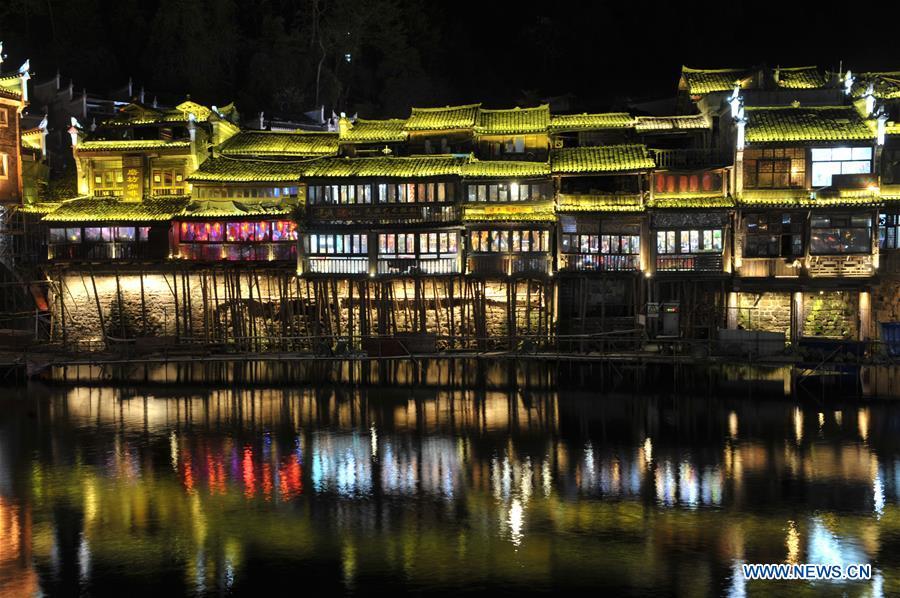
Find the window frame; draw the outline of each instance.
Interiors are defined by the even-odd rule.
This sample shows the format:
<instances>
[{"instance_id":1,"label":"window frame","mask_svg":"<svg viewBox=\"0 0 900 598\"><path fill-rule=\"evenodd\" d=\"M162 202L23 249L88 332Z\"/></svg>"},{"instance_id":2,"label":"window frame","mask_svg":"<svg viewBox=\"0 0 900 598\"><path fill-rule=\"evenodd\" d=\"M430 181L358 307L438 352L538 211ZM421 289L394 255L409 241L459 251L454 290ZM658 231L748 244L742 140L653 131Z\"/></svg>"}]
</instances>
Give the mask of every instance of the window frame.
<instances>
[{"instance_id":1,"label":"window frame","mask_svg":"<svg viewBox=\"0 0 900 598\"><path fill-rule=\"evenodd\" d=\"M743 215L742 220L743 234L742 257L749 259L759 259L798 258L805 255L807 241L805 233L806 218L801 213L786 211L764 211L762 212L750 212ZM759 240L767 237L770 244L775 243L777 253L768 253L762 254L758 251L749 251L752 240L756 247L760 247ZM796 243L799 239L799 250L786 255L781 252L784 244L784 237L791 237L791 248L796 247ZM781 216L775 222L771 221L773 216Z\"/></svg>"},{"instance_id":2,"label":"window frame","mask_svg":"<svg viewBox=\"0 0 900 598\"><path fill-rule=\"evenodd\" d=\"M725 227L698 228L675 228L655 229L656 233L655 246L657 255L697 255L706 254L711 255L722 254L725 249ZM716 248L716 235L717 231L719 248ZM708 243L712 245L711 249L706 247ZM686 247L688 251L682 251ZM660 244L661 238L664 242ZM663 250L659 249L662 245Z\"/></svg>"},{"instance_id":3,"label":"window frame","mask_svg":"<svg viewBox=\"0 0 900 598\"><path fill-rule=\"evenodd\" d=\"M751 189L799 189L806 188L807 162L808 158L806 148L790 147L792 148L752 148L744 150L743 164L744 168L743 183L744 188ZM775 186L775 174L787 174L787 186ZM760 184L760 173L772 176L770 184ZM771 170L760 168L766 165L771 165ZM780 167L775 169L779 163Z\"/></svg>"},{"instance_id":4,"label":"window frame","mask_svg":"<svg viewBox=\"0 0 900 598\"><path fill-rule=\"evenodd\" d=\"M473 253L504 254L543 253L551 251L549 229L521 229L479 228L468 230L469 250ZM513 234L518 232L518 242ZM526 244L526 238L528 249L522 249Z\"/></svg>"},{"instance_id":5,"label":"window frame","mask_svg":"<svg viewBox=\"0 0 900 598\"><path fill-rule=\"evenodd\" d=\"M872 253L873 228L875 222L870 213L832 213L830 214L816 214L810 217L809 232L809 254L815 256L867 255ZM862 244L858 250L821 251L826 246L818 247L819 243L824 243L816 235L815 231L834 231L835 237L841 237L843 233L851 233L851 231L866 231L866 236L864 248ZM868 218L868 225L860 225L852 221L859 218ZM827 225L823 224L827 219Z\"/></svg>"}]
</instances>

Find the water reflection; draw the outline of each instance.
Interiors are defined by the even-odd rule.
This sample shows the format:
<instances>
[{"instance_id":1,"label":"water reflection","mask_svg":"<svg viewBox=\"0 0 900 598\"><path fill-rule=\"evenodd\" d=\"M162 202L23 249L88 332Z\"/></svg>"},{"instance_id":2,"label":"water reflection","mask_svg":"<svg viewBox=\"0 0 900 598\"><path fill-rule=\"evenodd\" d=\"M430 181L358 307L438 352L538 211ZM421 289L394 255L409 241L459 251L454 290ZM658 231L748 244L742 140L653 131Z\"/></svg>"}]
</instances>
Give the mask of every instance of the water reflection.
<instances>
[{"instance_id":1,"label":"water reflection","mask_svg":"<svg viewBox=\"0 0 900 598\"><path fill-rule=\"evenodd\" d=\"M899 590L898 558L886 548L900 538L900 453L896 439L900 410L882 405L823 410L781 402L735 402L711 398L603 397L580 392L356 389L322 387L296 390L211 390L191 396L157 396L106 388L73 388L38 399L9 399L0 434L0 595L54 594L73 587L100 594L126 582L150 584L159 591L203 595L271 586L306 572L323 591L362 591L370 583L416 590L511 586L522 591L548 590L555 586L610 588L625 593L661 592L730 595L789 592L790 584L743 581L740 562L872 563L877 574L871 582L836 586L841 593L879 595Z\"/></svg>"}]
</instances>

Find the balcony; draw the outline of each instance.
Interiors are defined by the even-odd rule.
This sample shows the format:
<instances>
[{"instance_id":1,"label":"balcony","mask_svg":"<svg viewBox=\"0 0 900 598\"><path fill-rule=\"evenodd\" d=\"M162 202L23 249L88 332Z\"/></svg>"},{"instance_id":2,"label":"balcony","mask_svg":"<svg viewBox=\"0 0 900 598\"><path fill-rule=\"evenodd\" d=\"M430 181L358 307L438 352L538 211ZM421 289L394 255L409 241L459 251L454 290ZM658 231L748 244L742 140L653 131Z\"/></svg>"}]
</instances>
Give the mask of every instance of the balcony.
<instances>
[{"instance_id":1,"label":"balcony","mask_svg":"<svg viewBox=\"0 0 900 598\"><path fill-rule=\"evenodd\" d=\"M460 274L459 261L456 257L430 258L402 258L378 259L376 270L378 275L414 275L418 274L437 275Z\"/></svg>"},{"instance_id":2,"label":"balcony","mask_svg":"<svg viewBox=\"0 0 900 598\"><path fill-rule=\"evenodd\" d=\"M741 277L746 278L768 278L777 277L781 278L798 277L802 272L802 267L794 267L795 261L802 266L804 259L801 255L795 258L786 258L782 257L774 258L743 258L741 265L737 270L737 274Z\"/></svg>"},{"instance_id":3,"label":"balcony","mask_svg":"<svg viewBox=\"0 0 900 598\"><path fill-rule=\"evenodd\" d=\"M732 164L733 158L730 152L713 148L702 148L698 149L649 149L659 169L686 170L727 166Z\"/></svg>"},{"instance_id":4,"label":"balcony","mask_svg":"<svg viewBox=\"0 0 900 598\"><path fill-rule=\"evenodd\" d=\"M658 255L656 259L656 269L660 272L703 272L718 273L723 272L723 259L722 254L716 253L703 254L702 252L697 254L688 254Z\"/></svg>"},{"instance_id":5,"label":"balcony","mask_svg":"<svg viewBox=\"0 0 900 598\"><path fill-rule=\"evenodd\" d=\"M468 273L480 276L512 276L535 275L547 275L552 273L552 257L544 252L531 252L529 253L505 254L477 254L468 256L467 267Z\"/></svg>"},{"instance_id":6,"label":"balcony","mask_svg":"<svg viewBox=\"0 0 900 598\"><path fill-rule=\"evenodd\" d=\"M818 255L810 256L807 261L807 270L810 277L817 278L862 278L874 276L875 272L873 256L869 254L858 254L854 255Z\"/></svg>"},{"instance_id":7,"label":"balcony","mask_svg":"<svg viewBox=\"0 0 900 598\"><path fill-rule=\"evenodd\" d=\"M403 223L407 224L424 223L452 223L460 221L461 215L460 206L453 204L390 203L392 204L332 205L307 205L307 213L312 223L352 223L366 224Z\"/></svg>"},{"instance_id":8,"label":"balcony","mask_svg":"<svg viewBox=\"0 0 900 598\"><path fill-rule=\"evenodd\" d=\"M107 261L164 259L168 250L166 246L155 243L141 242L93 242L71 243L52 243L48 245L48 259L58 261Z\"/></svg>"},{"instance_id":9,"label":"balcony","mask_svg":"<svg viewBox=\"0 0 900 598\"><path fill-rule=\"evenodd\" d=\"M296 242L281 242L279 243L182 243L177 246L177 254L179 258L187 260L200 261L296 261L297 251Z\"/></svg>"},{"instance_id":10,"label":"balcony","mask_svg":"<svg viewBox=\"0 0 900 598\"><path fill-rule=\"evenodd\" d=\"M596 272L632 272L640 270L640 255L595 254L573 253L560 253L560 271Z\"/></svg>"},{"instance_id":11,"label":"balcony","mask_svg":"<svg viewBox=\"0 0 900 598\"><path fill-rule=\"evenodd\" d=\"M368 274L369 268L369 261L367 256L359 257L333 256L325 257L314 256L305 258L305 272L313 274L359 275L360 274Z\"/></svg>"}]
</instances>

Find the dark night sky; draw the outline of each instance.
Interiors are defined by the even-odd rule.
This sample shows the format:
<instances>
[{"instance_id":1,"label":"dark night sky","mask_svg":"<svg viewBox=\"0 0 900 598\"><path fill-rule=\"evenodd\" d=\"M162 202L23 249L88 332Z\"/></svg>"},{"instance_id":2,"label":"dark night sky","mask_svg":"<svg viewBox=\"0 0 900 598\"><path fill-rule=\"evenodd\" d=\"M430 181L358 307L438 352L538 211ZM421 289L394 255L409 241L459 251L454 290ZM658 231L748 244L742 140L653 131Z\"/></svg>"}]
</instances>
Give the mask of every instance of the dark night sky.
<instances>
[{"instance_id":1,"label":"dark night sky","mask_svg":"<svg viewBox=\"0 0 900 598\"><path fill-rule=\"evenodd\" d=\"M531 102L549 95L575 93L581 110L619 108L627 101L673 95L681 64L708 68L765 64L788 66L814 64L835 69L840 61L856 71L900 69L900 45L881 23L898 22L895 4L845 3L832 8L828 3L709 1L657 4L624 0L613 2L492 2L485 0L317 0L326 16L319 31L333 31L322 45L327 46L320 103L337 110L358 111L364 116L405 116L405 106L481 100L492 107ZM60 69L65 79L74 78L77 86L99 91L120 86L130 75L156 92L191 93L195 99L221 105L234 98L242 109L290 112L315 106L315 77L319 54L310 29L312 0L50 0L45 3L16 0L0 5L0 38L6 42L7 70L29 55L39 80ZM346 43L355 43L352 68L341 62Z\"/></svg>"}]
</instances>

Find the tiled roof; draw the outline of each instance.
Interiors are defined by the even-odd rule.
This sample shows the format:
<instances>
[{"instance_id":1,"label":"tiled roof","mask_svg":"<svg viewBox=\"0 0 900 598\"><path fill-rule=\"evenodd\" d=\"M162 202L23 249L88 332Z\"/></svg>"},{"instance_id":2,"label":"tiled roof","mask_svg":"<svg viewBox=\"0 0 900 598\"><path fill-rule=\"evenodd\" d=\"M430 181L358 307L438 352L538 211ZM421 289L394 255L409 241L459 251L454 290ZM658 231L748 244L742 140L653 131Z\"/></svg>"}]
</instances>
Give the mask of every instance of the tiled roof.
<instances>
[{"instance_id":1,"label":"tiled roof","mask_svg":"<svg viewBox=\"0 0 900 598\"><path fill-rule=\"evenodd\" d=\"M410 116L406 124L406 130L411 131L443 130L458 129L470 129L474 127L477 114L480 104L469 104L460 106L436 108L412 108Z\"/></svg>"},{"instance_id":2,"label":"tiled roof","mask_svg":"<svg viewBox=\"0 0 900 598\"><path fill-rule=\"evenodd\" d=\"M475 126L475 132L482 135L499 134L517 134L540 133L546 132L550 122L549 104L531 108L519 108L495 110L479 109Z\"/></svg>"},{"instance_id":3,"label":"tiled roof","mask_svg":"<svg viewBox=\"0 0 900 598\"><path fill-rule=\"evenodd\" d=\"M570 173L582 173L625 172L652 169L655 165L646 147L641 144L564 148L551 151L550 160L552 172L561 174Z\"/></svg>"},{"instance_id":4,"label":"tiled roof","mask_svg":"<svg viewBox=\"0 0 900 598\"><path fill-rule=\"evenodd\" d=\"M587 130L614 128L626 128L635 126L635 119L628 113L619 112L615 113L607 113L560 115L551 115L549 128L551 132Z\"/></svg>"},{"instance_id":5,"label":"tiled roof","mask_svg":"<svg viewBox=\"0 0 900 598\"><path fill-rule=\"evenodd\" d=\"M4 75L0 75L0 95L14 99L19 99L22 97L21 78L17 72Z\"/></svg>"},{"instance_id":6,"label":"tiled roof","mask_svg":"<svg viewBox=\"0 0 900 598\"><path fill-rule=\"evenodd\" d=\"M501 161L485 161L473 160L462 166L462 176L470 178L506 178L529 177L549 176L550 172L549 162Z\"/></svg>"},{"instance_id":7,"label":"tiled roof","mask_svg":"<svg viewBox=\"0 0 900 598\"><path fill-rule=\"evenodd\" d=\"M779 87L789 89L811 89L822 88L827 84L827 80L824 74L819 71L818 67L814 66L806 67L782 68L775 69L778 74L778 79L777 83Z\"/></svg>"},{"instance_id":8,"label":"tiled roof","mask_svg":"<svg viewBox=\"0 0 900 598\"><path fill-rule=\"evenodd\" d=\"M825 190L817 192L813 203L817 206L873 206L878 205L881 201L881 197L879 193L873 190L865 189L837 189L833 190Z\"/></svg>"},{"instance_id":9,"label":"tiled roof","mask_svg":"<svg viewBox=\"0 0 900 598\"><path fill-rule=\"evenodd\" d=\"M704 115L700 114L699 115L677 116L655 117L643 116L637 117L635 128L639 132L678 130L711 129L712 124L709 118Z\"/></svg>"},{"instance_id":10,"label":"tiled roof","mask_svg":"<svg viewBox=\"0 0 900 598\"><path fill-rule=\"evenodd\" d=\"M746 69L695 69L682 66L682 76L690 95L702 95L707 93L733 90L736 81L748 79L752 73Z\"/></svg>"},{"instance_id":11,"label":"tiled roof","mask_svg":"<svg viewBox=\"0 0 900 598\"><path fill-rule=\"evenodd\" d=\"M861 73L856 76L852 92L853 97L863 97L867 92L870 83L872 85L874 94L876 98L883 99L896 99L900 98L900 71L888 71L884 72L875 72Z\"/></svg>"},{"instance_id":12,"label":"tiled roof","mask_svg":"<svg viewBox=\"0 0 900 598\"><path fill-rule=\"evenodd\" d=\"M34 203L28 203L17 207L19 212L30 214L48 214L54 211L60 206L60 202L38 202Z\"/></svg>"},{"instance_id":13,"label":"tiled roof","mask_svg":"<svg viewBox=\"0 0 900 598\"><path fill-rule=\"evenodd\" d=\"M746 107L746 142L751 143L812 141L843 141L872 139L876 136L873 128L865 121L853 107L837 106L825 107L815 106L813 107Z\"/></svg>"},{"instance_id":14,"label":"tiled roof","mask_svg":"<svg viewBox=\"0 0 900 598\"><path fill-rule=\"evenodd\" d=\"M20 136L21 140L21 144L23 148L35 150L40 150L42 146L43 136L44 129L39 128L34 128L22 131Z\"/></svg>"},{"instance_id":15,"label":"tiled roof","mask_svg":"<svg viewBox=\"0 0 900 598\"><path fill-rule=\"evenodd\" d=\"M609 194L559 194L558 199L558 212L642 212L643 208L640 194L617 195Z\"/></svg>"},{"instance_id":16,"label":"tiled roof","mask_svg":"<svg viewBox=\"0 0 900 598\"><path fill-rule=\"evenodd\" d=\"M375 120L357 119L340 138L341 142L356 143L380 143L399 142L405 140L407 136L405 129L406 119L397 119Z\"/></svg>"},{"instance_id":17,"label":"tiled roof","mask_svg":"<svg viewBox=\"0 0 900 598\"><path fill-rule=\"evenodd\" d=\"M853 190L842 190L832 193L822 193L812 194L808 191L799 189L795 190L746 190L737 201L738 205L745 207L807 207L858 206L875 206L885 197L867 189Z\"/></svg>"},{"instance_id":18,"label":"tiled roof","mask_svg":"<svg viewBox=\"0 0 900 598\"><path fill-rule=\"evenodd\" d=\"M243 131L234 135L221 145L220 150L223 155L252 157L256 156L293 158L329 155L336 155L338 150L338 133L311 132Z\"/></svg>"},{"instance_id":19,"label":"tiled roof","mask_svg":"<svg viewBox=\"0 0 900 598\"><path fill-rule=\"evenodd\" d=\"M698 194L692 195L685 195L674 197L655 197L647 203L647 207L659 209L683 209L706 208L730 208L735 206L735 202L733 198L724 196L721 194L716 194L702 195Z\"/></svg>"},{"instance_id":20,"label":"tiled roof","mask_svg":"<svg viewBox=\"0 0 900 598\"><path fill-rule=\"evenodd\" d=\"M520 222L524 221L533 222L551 222L555 220L555 207L553 201L543 201L539 202L520 202L497 204L466 204L463 208L463 220L467 222L498 222L511 221Z\"/></svg>"},{"instance_id":21,"label":"tiled roof","mask_svg":"<svg viewBox=\"0 0 900 598\"><path fill-rule=\"evenodd\" d=\"M282 202L266 201L255 203L243 202L231 200L204 200L200 201L191 201L180 216L185 217L209 218L239 216L289 215L296 208L296 204Z\"/></svg>"},{"instance_id":22,"label":"tiled roof","mask_svg":"<svg viewBox=\"0 0 900 598\"><path fill-rule=\"evenodd\" d=\"M172 149L186 149L191 147L191 141L170 141L157 139L155 140L100 140L84 141L77 146L78 151L128 151L149 150Z\"/></svg>"},{"instance_id":23,"label":"tiled roof","mask_svg":"<svg viewBox=\"0 0 900 598\"><path fill-rule=\"evenodd\" d=\"M312 162L299 162L252 160L222 157L208 159L201 164L200 168L187 177L189 182L298 182L305 168Z\"/></svg>"},{"instance_id":24,"label":"tiled roof","mask_svg":"<svg viewBox=\"0 0 900 598\"><path fill-rule=\"evenodd\" d=\"M81 197L62 202L56 210L45 216L42 220L46 222L138 222L165 221L182 212L189 200L189 196L147 198L139 202L124 202L117 198L103 197Z\"/></svg>"},{"instance_id":25,"label":"tiled roof","mask_svg":"<svg viewBox=\"0 0 900 598\"><path fill-rule=\"evenodd\" d=\"M186 123L189 119L189 114L193 114L196 122L206 122L213 113L210 108L188 100L173 108L155 108L135 102L123 107L116 116L103 122L103 126L127 126L157 124L179 124Z\"/></svg>"},{"instance_id":26,"label":"tiled roof","mask_svg":"<svg viewBox=\"0 0 900 598\"><path fill-rule=\"evenodd\" d=\"M403 178L460 175L463 166L470 158L442 155L432 156L351 158L325 158L310 163L303 173L308 178L323 177L388 177Z\"/></svg>"},{"instance_id":27,"label":"tiled roof","mask_svg":"<svg viewBox=\"0 0 900 598\"><path fill-rule=\"evenodd\" d=\"M797 206L804 205L810 201L810 192L802 189L748 189L743 191L737 201L739 205L749 207L758 206L762 207L773 206Z\"/></svg>"}]
</instances>

